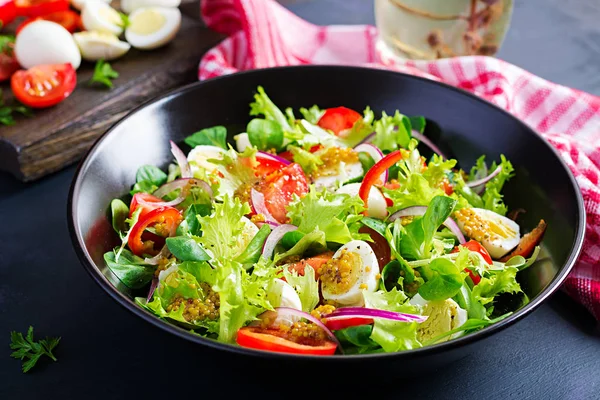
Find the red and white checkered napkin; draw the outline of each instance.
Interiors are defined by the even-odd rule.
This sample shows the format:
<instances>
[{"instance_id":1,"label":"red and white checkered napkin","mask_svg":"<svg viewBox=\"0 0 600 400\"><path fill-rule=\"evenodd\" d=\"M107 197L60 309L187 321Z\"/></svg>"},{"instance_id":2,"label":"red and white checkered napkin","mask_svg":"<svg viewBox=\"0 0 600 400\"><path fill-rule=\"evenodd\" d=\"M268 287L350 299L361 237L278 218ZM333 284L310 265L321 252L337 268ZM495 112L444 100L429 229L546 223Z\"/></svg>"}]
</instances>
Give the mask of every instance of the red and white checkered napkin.
<instances>
[{"instance_id":1,"label":"red and white checkered napkin","mask_svg":"<svg viewBox=\"0 0 600 400\"><path fill-rule=\"evenodd\" d=\"M569 294L583 304L600 320L600 98L586 93L549 82L513 65L495 58L479 56L460 57L433 61L394 61L377 43L377 29L372 26L316 26L301 19L272 0L202 0L202 15L209 28L230 36L206 54L200 62L199 79L206 79L243 70L288 65L319 64L357 65L391 69L444 82L472 92L507 110L538 132L558 150L574 174L584 196L587 215L586 237L582 254L575 268L566 281L564 288Z\"/></svg>"}]
</instances>

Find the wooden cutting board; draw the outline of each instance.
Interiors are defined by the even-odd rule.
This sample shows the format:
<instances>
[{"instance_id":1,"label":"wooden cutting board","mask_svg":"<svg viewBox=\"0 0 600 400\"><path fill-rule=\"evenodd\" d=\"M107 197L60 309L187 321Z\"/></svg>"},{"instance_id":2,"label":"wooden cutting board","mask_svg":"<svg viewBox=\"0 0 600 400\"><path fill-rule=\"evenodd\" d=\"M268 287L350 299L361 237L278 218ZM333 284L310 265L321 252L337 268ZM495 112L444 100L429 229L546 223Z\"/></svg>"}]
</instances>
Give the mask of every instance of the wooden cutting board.
<instances>
[{"instance_id":1,"label":"wooden cutting board","mask_svg":"<svg viewBox=\"0 0 600 400\"><path fill-rule=\"evenodd\" d=\"M14 126L0 125L0 170L8 171L21 181L33 181L77 161L99 136L128 112L144 102L169 90L197 80L198 63L202 55L224 37L207 29L200 20L199 1L180 5L183 16L181 29L174 40L164 48L148 51L131 50L122 58L110 63L121 74L114 82L113 90L89 86L88 82L93 73L94 63L83 62L77 72L78 82L76 90L64 101L52 108L35 111L33 117L16 116L17 122ZM4 92L7 102L11 102L9 85L5 83L0 86Z\"/></svg>"}]
</instances>

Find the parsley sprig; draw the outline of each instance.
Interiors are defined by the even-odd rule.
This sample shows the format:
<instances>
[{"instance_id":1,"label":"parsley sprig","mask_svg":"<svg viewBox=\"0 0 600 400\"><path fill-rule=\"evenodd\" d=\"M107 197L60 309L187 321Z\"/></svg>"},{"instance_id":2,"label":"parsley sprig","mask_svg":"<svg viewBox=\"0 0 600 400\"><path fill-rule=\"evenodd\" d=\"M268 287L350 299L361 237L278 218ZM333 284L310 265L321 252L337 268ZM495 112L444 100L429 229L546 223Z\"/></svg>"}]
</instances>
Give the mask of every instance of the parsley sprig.
<instances>
[{"instance_id":1,"label":"parsley sprig","mask_svg":"<svg viewBox=\"0 0 600 400\"><path fill-rule=\"evenodd\" d=\"M16 122L14 118L14 113L16 113L29 117L33 115L31 109L27 107L20 104L14 105L6 105L3 96L2 90L0 88L0 124L8 126L10 125L14 125Z\"/></svg>"},{"instance_id":2,"label":"parsley sprig","mask_svg":"<svg viewBox=\"0 0 600 400\"><path fill-rule=\"evenodd\" d=\"M112 68L110 64L101 59L96 62L93 76L90 81L90 84L98 83L104 85L109 88L113 87L112 79L118 78L119 73Z\"/></svg>"},{"instance_id":3,"label":"parsley sprig","mask_svg":"<svg viewBox=\"0 0 600 400\"><path fill-rule=\"evenodd\" d=\"M11 357L22 360L25 360L22 365L22 369L25 374L27 372L36 365L37 362L44 354L54 361L57 361L56 357L53 355L52 351L58 344L61 338L46 338L37 342L33 339L33 327L30 326L25 337L20 332L11 332L11 341L10 348L15 350L11 355Z\"/></svg>"}]
</instances>

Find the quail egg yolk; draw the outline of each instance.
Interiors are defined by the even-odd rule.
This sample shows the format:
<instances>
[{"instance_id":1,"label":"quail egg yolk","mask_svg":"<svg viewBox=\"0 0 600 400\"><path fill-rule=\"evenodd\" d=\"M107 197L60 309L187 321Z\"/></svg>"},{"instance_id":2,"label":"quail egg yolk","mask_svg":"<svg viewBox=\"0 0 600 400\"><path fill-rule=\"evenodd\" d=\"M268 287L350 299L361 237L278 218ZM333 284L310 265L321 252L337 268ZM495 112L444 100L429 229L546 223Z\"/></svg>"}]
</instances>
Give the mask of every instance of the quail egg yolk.
<instances>
[{"instance_id":1,"label":"quail egg yolk","mask_svg":"<svg viewBox=\"0 0 600 400\"><path fill-rule=\"evenodd\" d=\"M356 284L360 274L362 261L360 256L353 252L343 251L340 257L335 259L331 259L320 268L319 273L323 288L332 294L341 294L345 293Z\"/></svg>"},{"instance_id":2,"label":"quail egg yolk","mask_svg":"<svg viewBox=\"0 0 600 400\"><path fill-rule=\"evenodd\" d=\"M129 29L134 33L141 35L147 35L157 31L166 23L166 17L162 14L153 9L149 9L139 13L130 21Z\"/></svg>"}]
</instances>

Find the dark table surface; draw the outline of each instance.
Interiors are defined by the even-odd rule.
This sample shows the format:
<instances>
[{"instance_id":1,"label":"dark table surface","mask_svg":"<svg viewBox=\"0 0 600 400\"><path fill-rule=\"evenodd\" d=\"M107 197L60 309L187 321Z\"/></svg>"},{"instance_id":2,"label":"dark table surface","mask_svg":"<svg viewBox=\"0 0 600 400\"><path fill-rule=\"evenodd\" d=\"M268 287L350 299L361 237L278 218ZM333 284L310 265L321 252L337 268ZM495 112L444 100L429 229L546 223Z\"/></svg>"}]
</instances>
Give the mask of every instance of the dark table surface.
<instances>
[{"instance_id":1,"label":"dark table surface","mask_svg":"<svg viewBox=\"0 0 600 400\"><path fill-rule=\"evenodd\" d=\"M301 389L310 396L335 396L364 394L373 397L429 397L437 399L600 399L600 338L595 320L561 291L523 321L500 333L484 347L456 363L408 381L399 380L394 384L360 380L360 370L355 370L356 379L339 379L332 370L293 372L248 359L241 360L187 343L160 330L135 317L112 300L92 281L80 265L71 245L66 222L67 192L75 171L72 167L34 183L22 184L7 175L0 175L0 220L3 226L0 243L0 346L0 399L53 398L145 398L186 396L230 398L236 395L255 397L286 396ZM499 56L547 79L600 95L600 2L589 0L516 0L512 26ZM336 23L353 24L374 22L372 2L365 0L288 0L282 2L299 15L317 24ZM62 341L56 352L58 364L43 360L28 374L21 374L19 361L9 358L9 330L25 331L30 324L35 326L37 336L61 335ZM382 375L395 379L394 371L381 371ZM327 385L314 385L313 381L327 382Z\"/></svg>"}]
</instances>

